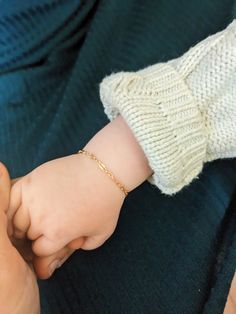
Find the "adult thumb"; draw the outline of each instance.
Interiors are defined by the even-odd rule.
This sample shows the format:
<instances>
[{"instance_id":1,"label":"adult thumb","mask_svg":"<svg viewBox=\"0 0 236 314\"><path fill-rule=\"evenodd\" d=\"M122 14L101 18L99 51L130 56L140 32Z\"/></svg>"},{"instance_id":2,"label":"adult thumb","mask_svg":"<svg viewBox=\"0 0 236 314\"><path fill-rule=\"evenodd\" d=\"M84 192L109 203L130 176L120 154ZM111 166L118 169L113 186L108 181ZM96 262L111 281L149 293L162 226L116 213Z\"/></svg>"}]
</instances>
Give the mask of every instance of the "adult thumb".
<instances>
[{"instance_id":1,"label":"adult thumb","mask_svg":"<svg viewBox=\"0 0 236 314\"><path fill-rule=\"evenodd\" d=\"M6 213L8 209L9 204L10 194L11 183L9 173L5 165L1 162L0 163L0 210L5 212Z\"/></svg>"},{"instance_id":2,"label":"adult thumb","mask_svg":"<svg viewBox=\"0 0 236 314\"><path fill-rule=\"evenodd\" d=\"M22 176L20 177L18 177L11 180L11 186L12 186L18 181L24 177Z\"/></svg>"}]
</instances>

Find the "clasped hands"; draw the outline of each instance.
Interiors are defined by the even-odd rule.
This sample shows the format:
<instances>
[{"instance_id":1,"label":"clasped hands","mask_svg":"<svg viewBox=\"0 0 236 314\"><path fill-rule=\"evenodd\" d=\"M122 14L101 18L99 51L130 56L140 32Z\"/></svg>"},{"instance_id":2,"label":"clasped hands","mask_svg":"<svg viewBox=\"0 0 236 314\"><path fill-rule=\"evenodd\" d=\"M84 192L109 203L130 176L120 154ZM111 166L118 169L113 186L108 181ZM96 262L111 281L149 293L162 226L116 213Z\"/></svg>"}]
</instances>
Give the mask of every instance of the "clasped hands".
<instances>
[{"instance_id":1,"label":"clasped hands","mask_svg":"<svg viewBox=\"0 0 236 314\"><path fill-rule=\"evenodd\" d=\"M7 169L4 164L0 162L0 292L1 312L5 314L36 314L40 312L38 288L36 278L45 279L49 278L57 267L61 266L70 255L77 249L89 250L98 248L110 237L115 230L125 195L99 167L95 162L83 155L74 154L46 162L24 176L11 181ZM101 159L114 173L126 187L130 191L136 188L153 172L148 164L146 156L122 117L118 117L102 129L88 142L84 148L98 155Z\"/></svg>"},{"instance_id":2,"label":"clasped hands","mask_svg":"<svg viewBox=\"0 0 236 314\"><path fill-rule=\"evenodd\" d=\"M27 239L32 241L32 263L37 276L42 279L50 277L56 268L60 267L71 254L77 249L91 250L101 246L112 234L116 227L121 207L125 197L121 191L111 182L110 178L100 171L95 163L84 156L79 156L74 154L65 157L52 160L41 165L25 176L18 179L13 180L9 200L9 205L6 211L8 219L8 236L14 239Z\"/></svg>"},{"instance_id":3,"label":"clasped hands","mask_svg":"<svg viewBox=\"0 0 236 314\"><path fill-rule=\"evenodd\" d=\"M39 314L39 296L36 275L43 280L50 277L56 268L61 266L74 251L79 248L87 250L94 249L102 245L112 234L116 227L122 205L124 201L124 195L110 180L106 175L98 170L97 165L85 157L80 159L76 154L46 162L25 176L11 181L7 170L4 164L0 163L0 264L1 268L0 285L0 302L3 313L10 313ZM230 307L234 307L231 301L233 294L233 287L230 288L232 292L229 296L224 314L228 313Z\"/></svg>"}]
</instances>

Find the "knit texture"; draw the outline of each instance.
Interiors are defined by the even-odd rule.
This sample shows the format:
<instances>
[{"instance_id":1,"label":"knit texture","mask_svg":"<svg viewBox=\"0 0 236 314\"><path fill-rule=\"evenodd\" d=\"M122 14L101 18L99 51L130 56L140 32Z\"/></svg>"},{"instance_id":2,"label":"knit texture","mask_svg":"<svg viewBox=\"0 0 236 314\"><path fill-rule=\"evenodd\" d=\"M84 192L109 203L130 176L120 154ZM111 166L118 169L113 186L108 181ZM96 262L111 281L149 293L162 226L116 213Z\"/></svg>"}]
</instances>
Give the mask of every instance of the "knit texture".
<instances>
[{"instance_id":1,"label":"knit texture","mask_svg":"<svg viewBox=\"0 0 236 314\"><path fill-rule=\"evenodd\" d=\"M158 186L164 194L174 194L190 183L202 170L205 162L221 158L231 158L236 156L236 19L226 29L207 38L193 47L182 56L165 63L158 63L135 72L121 72L113 74L104 78L100 85L100 96L104 107L104 111L111 121L120 113L129 125L147 157L154 174L147 179L150 183Z\"/></svg>"}]
</instances>

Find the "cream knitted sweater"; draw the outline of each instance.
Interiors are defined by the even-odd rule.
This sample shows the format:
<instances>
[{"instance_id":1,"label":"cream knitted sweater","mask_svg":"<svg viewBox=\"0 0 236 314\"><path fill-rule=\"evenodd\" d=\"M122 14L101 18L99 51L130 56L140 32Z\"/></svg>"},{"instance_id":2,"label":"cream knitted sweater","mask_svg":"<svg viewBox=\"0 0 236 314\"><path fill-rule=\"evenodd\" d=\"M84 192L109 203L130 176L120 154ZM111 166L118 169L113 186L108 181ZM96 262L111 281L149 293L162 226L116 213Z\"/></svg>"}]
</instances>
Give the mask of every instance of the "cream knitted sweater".
<instances>
[{"instance_id":1,"label":"cream knitted sweater","mask_svg":"<svg viewBox=\"0 0 236 314\"><path fill-rule=\"evenodd\" d=\"M198 177L203 168L204 163L221 158L231 158L236 157L236 19L226 29L208 37L193 47L180 57L165 63L158 63L147 67L136 72L122 72L114 73L104 78L100 85L100 97L104 107L104 111L111 122L117 115L121 114L131 129L146 155L154 174L148 178L149 183L156 185L164 194L174 194L190 183L193 179Z\"/></svg>"}]
</instances>

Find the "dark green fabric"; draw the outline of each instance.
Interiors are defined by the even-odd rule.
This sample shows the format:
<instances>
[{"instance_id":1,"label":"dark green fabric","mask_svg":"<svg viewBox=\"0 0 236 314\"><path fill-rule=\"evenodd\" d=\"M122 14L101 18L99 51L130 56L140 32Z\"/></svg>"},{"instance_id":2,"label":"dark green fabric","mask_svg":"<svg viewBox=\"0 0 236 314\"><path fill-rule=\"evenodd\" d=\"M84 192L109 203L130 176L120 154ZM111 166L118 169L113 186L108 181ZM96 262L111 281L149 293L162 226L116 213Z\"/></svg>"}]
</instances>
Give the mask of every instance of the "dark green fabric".
<instances>
[{"instance_id":1,"label":"dark green fabric","mask_svg":"<svg viewBox=\"0 0 236 314\"><path fill-rule=\"evenodd\" d=\"M21 176L46 161L74 153L108 122L99 99L98 85L104 76L112 72L122 70L137 70L150 64L171 59L182 54L190 47L207 36L224 28L236 16L235 2L231 0L170 0L148 1L136 0L123 1L109 0L97 1L93 0L81 1L46 0L42 1L30 0L22 1L10 0L1 5L0 17L0 158L8 167L12 177ZM146 181L126 198L115 233L104 245L93 251L78 250L50 280L40 282L40 288L43 314L98 313L218 314L222 313L236 265L236 206L230 205L236 185L236 159L228 159L208 163L197 180L172 197L164 196Z\"/></svg>"}]
</instances>

